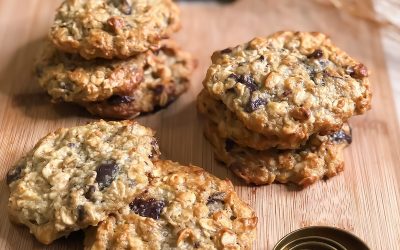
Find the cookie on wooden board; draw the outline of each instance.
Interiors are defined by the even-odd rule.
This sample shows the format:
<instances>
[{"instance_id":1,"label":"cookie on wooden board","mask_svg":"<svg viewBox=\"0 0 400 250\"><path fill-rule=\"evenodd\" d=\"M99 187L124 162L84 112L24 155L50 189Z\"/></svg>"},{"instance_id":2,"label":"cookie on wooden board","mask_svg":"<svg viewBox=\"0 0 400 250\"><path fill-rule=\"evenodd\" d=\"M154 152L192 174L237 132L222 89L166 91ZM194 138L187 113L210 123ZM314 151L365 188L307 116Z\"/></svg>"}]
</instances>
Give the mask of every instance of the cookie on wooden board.
<instances>
[{"instance_id":1,"label":"cookie on wooden board","mask_svg":"<svg viewBox=\"0 0 400 250\"><path fill-rule=\"evenodd\" d=\"M144 190L149 182L148 176L154 168L153 161L159 158L159 151L153 131L132 121L111 122L99 121L85 125L69 128L62 128L42 138L7 174L7 183L10 188L10 195L8 205L8 209L11 220L17 223L26 225L40 242L47 244L74 231L85 228L90 225L94 226L105 219L110 213L119 209L129 203L133 197Z\"/></svg>"},{"instance_id":2,"label":"cookie on wooden board","mask_svg":"<svg viewBox=\"0 0 400 250\"><path fill-rule=\"evenodd\" d=\"M100 223L98 227L91 228L86 231L85 250L116 249L234 249L250 249L255 236L257 218L253 210L245 203L239 199L230 181L218 179L201 168L193 166L185 166L169 161L159 161L155 163L159 170L153 171L148 188L141 194L135 197L130 204Z\"/></svg>"},{"instance_id":3,"label":"cookie on wooden board","mask_svg":"<svg viewBox=\"0 0 400 250\"><path fill-rule=\"evenodd\" d=\"M179 10L175 3L169 0L65 0L58 9L53 25L50 31L50 38L54 45L59 49L69 53L78 53L83 57L87 59L91 59L99 57L108 59L117 58L127 58L138 53L144 52L152 48L157 48L161 39L166 38L180 27Z\"/></svg>"}]
</instances>

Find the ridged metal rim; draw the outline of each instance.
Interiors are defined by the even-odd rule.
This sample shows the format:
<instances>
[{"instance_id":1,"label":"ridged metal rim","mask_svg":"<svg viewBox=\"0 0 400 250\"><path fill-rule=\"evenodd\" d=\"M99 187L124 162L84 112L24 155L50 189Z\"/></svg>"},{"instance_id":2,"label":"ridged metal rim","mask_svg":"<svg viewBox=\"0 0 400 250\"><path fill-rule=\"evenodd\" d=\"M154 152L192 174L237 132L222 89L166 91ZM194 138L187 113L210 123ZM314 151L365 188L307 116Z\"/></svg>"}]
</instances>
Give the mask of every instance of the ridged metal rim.
<instances>
[{"instance_id":1,"label":"ridged metal rim","mask_svg":"<svg viewBox=\"0 0 400 250\"><path fill-rule=\"evenodd\" d=\"M333 227L325 226L311 226L296 230L286 235L274 246L273 250L293 250L304 249L304 247L309 247L305 249L315 249L338 250L369 250L370 248L359 238L355 235L349 232L342 229Z\"/></svg>"}]
</instances>

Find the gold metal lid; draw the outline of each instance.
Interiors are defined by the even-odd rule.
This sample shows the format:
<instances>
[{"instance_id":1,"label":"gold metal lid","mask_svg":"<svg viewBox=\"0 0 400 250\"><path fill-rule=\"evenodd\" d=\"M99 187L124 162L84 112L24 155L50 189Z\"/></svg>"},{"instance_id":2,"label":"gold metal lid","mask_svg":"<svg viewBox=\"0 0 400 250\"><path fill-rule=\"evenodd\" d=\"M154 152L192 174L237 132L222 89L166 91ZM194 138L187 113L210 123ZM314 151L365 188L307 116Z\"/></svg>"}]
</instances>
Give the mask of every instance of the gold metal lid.
<instances>
[{"instance_id":1,"label":"gold metal lid","mask_svg":"<svg viewBox=\"0 0 400 250\"><path fill-rule=\"evenodd\" d=\"M312 226L310 227L302 228L292 232L287 235L280 240L275 246L272 250L368 250L369 248L363 241L356 236L344 230L338 228L323 226Z\"/></svg>"}]
</instances>

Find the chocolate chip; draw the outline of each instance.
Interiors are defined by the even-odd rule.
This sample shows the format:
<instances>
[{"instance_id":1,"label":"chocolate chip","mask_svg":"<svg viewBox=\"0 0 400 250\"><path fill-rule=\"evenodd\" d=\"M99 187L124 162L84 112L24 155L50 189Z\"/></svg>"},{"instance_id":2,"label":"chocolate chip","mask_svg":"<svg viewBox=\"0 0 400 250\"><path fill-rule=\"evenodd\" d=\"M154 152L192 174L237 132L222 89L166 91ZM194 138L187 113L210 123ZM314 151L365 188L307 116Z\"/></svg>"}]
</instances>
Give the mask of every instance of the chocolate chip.
<instances>
[{"instance_id":1,"label":"chocolate chip","mask_svg":"<svg viewBox=\"0 0 400 250\"><path fill-rule=\"evenodd\" d=\"M93 195L96 190L96 189L94 185L90 185L86 193L84 194L85 198L89 200L93 198Z\"/></svg>"},{"instance_id":2,"label":"chocolate chip","mask_svg":"<svg viewBox=\"0 0 400 250\"><path fill-rule=\"evenodd\" d=\"M260 108L260 106L264 105L268 103L268 100L265 98L257 98L255 99L251 98L247 104L245 108L245 111L249 113L250 113Z\"/></svg>"},{"instance_id":3,"label":"chocolate chip","mask_svg":"<svg viewBox=\"0 0 400 250\"><path fill-rule=\"evenodd\" d=\"M307 56L308 58L313 59L319 59L323 57L323 51L320 49L316 49L314 52Z\"/></svg>"},{"instance_id":4,"label":"chocolate chip","mask_svg":"<svg viewBox=\"0 0 400 250\"><path fill-rule=\"evenodd\" d=\"M346 73L350 74L350 76L357 79L362 79L360 78L367 77L368 75L368 70L366 66L362 64L358 64L352 67L348 67L346 70Z\"/></svg>"},{"instance_id":5,"label":"chocolate chip","mask_svg":"<svg viewBox=\"0 0 400 250\"><path fill-rule=\"evenodd\" d=\"M83 221L85 216L85 210L83 205L78 205L77 208L77 220L79 221Z\"/></svg>"},{"instance_id":6,"label":"chocolate chip","mask_svg":"<svg viewBox=\"0 0 400 250\"><path fill-rule=\"evenodd\" d=\"M251 75L245 74L247 75L242 75L230 74L228 77L233 79L238 82L243 84L252 92L258 89L259 88L257 84L256 84L254 79Z\"/></svg>"},{"instance_id":7,"label":"chocolate chip","mask_svg":"<svg viewBox=\"0 0 400 250\"><path fill-rule=\"evenodd\" d=\"M352 142L352 136L350 131L350 134L346 134L345 131L341 130L337 132L336 132L331 135L332 140L336 142L344 141L344 140L349 144L353 143Z\"/></svg>"},{"instance_id":8,"label":"chocolate chip","mask_svg":"<svg viewBox=\"0 0 400 250\"><path fill-rule=\"evenodd\" d=\"M165 201L160 201L153 198L150 198L146 200L141 198L136 198L134 201L129 204L131 210L135 213L140 215L140 216L152 218L156 220L158 220L163 209L165 205Z\"/></svg>"},{"instance_id":9,"label":"chocolate chip","mask_svg":"<svg viewBox=\"0 0 400 250\"><path fill-rule=\"evenodd\" d=\"M224 54L232 52L232 49L231 48L227 48L222 50L219 52L222 54Z\"/></svg>"},{"instance_id":10,"label":"chocolate chip","mask_svg":"<svg viewBox=\"0 0 400 250\"><path fill-rule=\"evenodd\" d=\"M236 143L232 140L228 138L228 139L225 140L225 150L228 152L230 152L233 148L235 144Z\"/></svg>"},{"instance_id":11,"label":"chocolate chip","mask_svg":"<svg viewBox=\"0 0 400 250\"><path fill-rule=\"evenodd\" d=\"M132 12L132 6L129 1L130 0L119 0L120 4L119 2L119 7L118 7L121 12L126 15L130 15Z\"/></svg>"},{"instance_id":12,"label":"chocolate chip","mask_svg":"<svg viewBox=\"0 0 400 250\"><path fill-rule=\"evenodd\" d=\"M162 94L164 89L164 85L158 85L153 88L152 87L152 91L157 95L161 95Z\"/></svg>"},{"instance_id":13,"label":"chocolate chip","mask_svg":"<svg viewBox=\"0 0 400 250\"><path fill-rule=\"evenodd\" d=\"M213 194L208 197L207 201L207 205L209 205L213 203L220 203L224 204L225 202L224 203L225 193L223 192L217 192Z\"/></svg>"},{"instance_id":14,"label":"chocolate chip","mask_svg":"<svg viewBox=\"0 0 400 250\"><path fill-rule=\"evenodd\" d=\"M23 168L22 166L18 166L13 169L9 170L6 177L6 182L8 185L17 180L21 177L22 168Z\"/></svg>"},{"instance_id":15,"label":"chocolate chip","mask_svg":"<svg viewBox=\"0 0 400 250\"><path fill-rule=\"evenodd\" d=\"M100 190L102 190L110 185L116 177L117 174L119 170L119 166L115 163L104 163L100 165L99 165L96 171L97 172L96 181L98 184Z\"/></svg>"},{"instance_id":16,"label":"chocolate chip","mask_svg":"<svg viewBox=\"0 0 400 250\"><path fill-rule=\"evenodd\" d=\"M118 95L114 95L107 99L107 102L111 105L118 105L124 103L129 103L133 101L134 99L133 97L129 96L122 96Z\"/></svg>"}]
</instances>

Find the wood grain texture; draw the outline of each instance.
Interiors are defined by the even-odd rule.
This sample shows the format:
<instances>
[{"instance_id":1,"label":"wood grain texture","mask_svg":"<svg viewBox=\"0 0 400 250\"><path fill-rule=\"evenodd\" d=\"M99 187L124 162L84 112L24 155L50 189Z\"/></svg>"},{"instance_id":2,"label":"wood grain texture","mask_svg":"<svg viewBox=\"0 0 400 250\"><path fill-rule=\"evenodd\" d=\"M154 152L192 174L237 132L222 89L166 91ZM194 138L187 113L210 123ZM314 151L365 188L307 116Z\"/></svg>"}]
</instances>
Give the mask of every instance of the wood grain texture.
<instances>
[{"instance_id":1,"label":"wood grain texture","mask_svg":"<svg viewBox=\"0 0 400 250\"><path fill-rule=\"evenodd\" d=\"M255 209L259 217L258 236L253 249L270 249L284 235L296 229L311 225L332 225L351 231L366 241L372 249L398 249L400 245L400 167L399 132L378 28L332 8L318 5L310 0L301 1L293 0L239 0L232 4L217 4L207 0L203 3L192 1L181 2L183 28L175 38L198 58L199 66L192 78L192 86L189 92L166 110L140 118L140 122L156 129L164 157L183 163L200 165L221 178L231 178L239 195ZM255 187L246 186L222 166L214 161L211 148L202 135L202 119L197 115L194 102L209 63L211 52L246 41L257 35L265 35L282 29L320 31L330 34L335 43L367 65L372 71L371 81L373 85L373 110L366 115L352 119L354 142L345 152L346 166L342 174L325 182L318 183L304 190L294 190L282 185ZM78 232L67 239L62 239L49 246L42 246L31 236L26 228L10 224L7 218L7 208L8 190L4 178L8 169L42 137L57 128L81 124L94 119L78 106L50 104L49 99L36 85L32 78L33 60L50 25L56 7L60 1L50 0L37 0L23 1L1 0L0 5L0 42L1 46L0 69L0 212L2 218L0 226L0 249L81 249L82 234Z\"/></svg>"}]
</instances>

